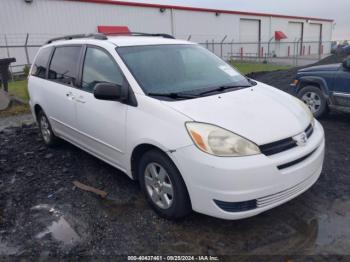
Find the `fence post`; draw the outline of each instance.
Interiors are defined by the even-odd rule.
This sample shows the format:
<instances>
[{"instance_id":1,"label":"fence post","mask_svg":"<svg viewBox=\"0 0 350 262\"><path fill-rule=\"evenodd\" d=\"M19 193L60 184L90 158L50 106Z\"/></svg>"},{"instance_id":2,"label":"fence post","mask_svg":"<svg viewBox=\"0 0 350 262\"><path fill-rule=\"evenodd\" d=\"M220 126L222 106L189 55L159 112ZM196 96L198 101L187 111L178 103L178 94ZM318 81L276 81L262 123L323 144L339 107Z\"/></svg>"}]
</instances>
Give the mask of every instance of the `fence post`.
<instances>
[{"instance_id":1,"label":"fence post","mask_svg":"<svg viewBox=\"0 0 350 262\"><path fill-rule=\"evenodd\" d=\"M241 61L243 61L243 54L244 52L243 47L241 47L240 52Z\"/></svg>"},{"instance_id":2,"label":"fence post","mask_svg":"<svg viewBox=\"0 0 350 262\"><path fill-rule=\"evenodd\" d=\"M209 51L209 43L207 39L206 42L206 47Z\"/></svg>"},{"instance_id":3,"label":"fence post","mask_svg":"<svg viewBox=\"0 0 350 262\"><path fill-rule=\"evenodd\" d=\"M28 47L29 33L27 33L25 43L25 47L24 45L26 57L27 63L28 66L30 63L28 51Z\"/></svg>"},{"instance_id":4,"label":"fence post","mask_svg":"<svg viewBox=\"0 0 350 262\"><path fill-rule=\"evenodd\" d=\"M227 37L227 35L225 35L220 44L220 57L223 58L223 43Z\"/></svg>"},{"instance_id":5,"label":"fence post","mask_svg":"<svg viewBox=\"0 0 350 262\"><path fill-rule=\"evenodd\" d=\"M274 36L270 38L268 44L268 52L267 50L268 54L269 59L271 56L271 45L272 41L276 38ZM276 49L276 46L275 47Z\"/></svg>"},{"instance_id":6,"label":"fence post","mask_svg":"<svg viewBox=\"0 0 350 262\"><path fill-rule=\"evenodd\" d=\"M288 46L288 57L290 57L290 54L291 50L290 46Z\"/></svg>"},{"instance_id":7,"label":"fence post","mask_svg":"<svg viewBox=\"0 0 350 262\"><path fill-rule=\"evenodd\" d=\"M299 51L299 46L302 47L298 44L301 43L302 39L301 38L297 40L296 45L296 53L295 60L296 66L298 66L298 62L299 54L300 54L302 50Z\"/></svg>"},{"instance_id":8,"label":"fence post","mask_svg":"<svg viewBox=\"0 0 350 262\"><path fill-rule=\"evenodd\" d=\"M230 55L231 59L233 56L233 47L234 39L232 39L231 44L231 51L230 49L231 53L231 57Z\"/></svg>"},{"instance_id":9,"label":"fence post","mask_svg":"<svg viewBox=\"0 0 350 262\"><path fill-rule=\"evenodd\" d=\"M9 59L10 55L10 52L9 51L7 37L5 33L4 37L5 45L7 52L7 56Z\"/></svg>"},{"instance_id":10,"label":"fence post","mask_svg":"<svg viewBox=\"0 0 350 262\"><path fill-rule=\"evenodd\" d=\"M308 50L308 54L310 57L311 53L311 45L309 45Z\"/></svg>"},{"instance_id":11,"label":"fence post","mask_svg":"<svg viewBox=\"0 0 350 262\"><path fill-rule=\"evenodd\" d=\"M212 51L215 55L215 50L214 39L212 39Z\"/></svg>"},{"instance_id":12,"label":"fence post","mask_svg":"<svg viewBox=\"0 0 350 262\"><path fill-rule=\"evenodd\" d=\"M322 41L321 38L318 44L319 45L318 52L318 57L320 61L322 57Z\"/></svg>"},{"instance_id":13,"label":"fence post","mask_svg":"<svg viewBox=\"0 0 350 262\"><path fill-rule=\"evenodd\" d=\"M10 52L9 50L7 38L6 33L4 36L6 51L7 49L7 57L10 58ZM11 77L12 81L14 80L13 76L12 67L10 64L9 69L11 73ZM5 91L7 91L6 89Z\"/></svg>"}]
</instances>

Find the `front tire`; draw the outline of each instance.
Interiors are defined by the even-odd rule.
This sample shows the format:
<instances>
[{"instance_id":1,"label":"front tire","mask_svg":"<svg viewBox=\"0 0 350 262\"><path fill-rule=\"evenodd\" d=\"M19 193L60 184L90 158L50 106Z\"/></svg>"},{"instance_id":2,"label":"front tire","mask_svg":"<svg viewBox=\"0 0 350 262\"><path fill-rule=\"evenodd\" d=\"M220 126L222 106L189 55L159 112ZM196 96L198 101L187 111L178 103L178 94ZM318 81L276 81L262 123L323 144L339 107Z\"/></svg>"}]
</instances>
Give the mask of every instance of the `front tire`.
<instances>
[{"instance_id":1,"label":"front tire","mask_svg":"<svg viewBox=\"0 0 350 262\"><path fill-rule=\"evenodd\" d=\"M323 116L328 113L328 109L327 100L323 93L318 87L312 86L307 86L303 88L299 92L298 96L309 108L316 118L319 118Z\"/></svg>"},{"instance_id":2,"label":"front tire","mask_svg":"<svg viewBox=\"0 0 350 262\"><path fill-rule=\"evenodd\" d=\"M149 203L159 216L171 220L176 220L184 217L192 211L190 200L186 186L178 170L171 160L163 153L157 150L152 150L145 153L141 159L138 166L138 176L141 188L145 194L146 198Z\"/></svg>"},{"instance_id":3,"label":"front tire","mask_svg":"<svg viewBox=\"0 0 350 262\"><path fill-rule=\"evenodd\" d=\"M50 147L54 146L58 144L59 140L54 134L52 130L52 128L49 121L47 117L43 111L40 111L38 114L37 118L38 122L37 120L40 130L41 134L45 144Z\"/></svg>"}]
</instances>

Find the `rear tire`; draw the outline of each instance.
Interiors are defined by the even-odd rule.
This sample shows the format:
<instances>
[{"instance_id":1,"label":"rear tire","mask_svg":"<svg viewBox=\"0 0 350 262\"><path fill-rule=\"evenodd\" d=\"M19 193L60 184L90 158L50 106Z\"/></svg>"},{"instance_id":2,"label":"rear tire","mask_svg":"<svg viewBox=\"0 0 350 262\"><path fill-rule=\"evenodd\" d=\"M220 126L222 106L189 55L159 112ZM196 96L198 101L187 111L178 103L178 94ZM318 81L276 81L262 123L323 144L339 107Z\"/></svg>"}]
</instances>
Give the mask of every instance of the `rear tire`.
<instances>
[{"instance_id":1,"label":"rear tire","mask_svg":"<svg viewBox=\"0 0 350 262\"><path fill-rule=\"evenodd\" d=\"M40 129L41 134L45 144L50 147L56 146L59 142L59 140L54 134L50 123L47 117L43 111L42 110L38 113L37 117L37 121Z\"/></svg>"},{"instance_id":2,"label":"rear tire","mask_svg":"<svg viewBox=\"0 0 350 262\"><path fill-rule=\"evenodd\" d=\"M180 219L189 214L192 210L190 199L186 186L178 170L170 158L163 153L157 150L152 150L145 153L140 160L138 167L138 176L140 185L149 203L159 216L171 220L175 220Z\"/></svg>"},{"instance_id":3,"label":"rear tire","mask_svg":"<svg viewBox=\"0 0 350 262\"><path fill-rule=\"evenodd\" d=\"M329 110L326 97L325 96L322 91L318 87L312 86L304 86L306 87L302 88L298 94L299 99L301 99L309 108L316 118L319 118L325 116L328 112Z\"/></svg>"}]
</instances>

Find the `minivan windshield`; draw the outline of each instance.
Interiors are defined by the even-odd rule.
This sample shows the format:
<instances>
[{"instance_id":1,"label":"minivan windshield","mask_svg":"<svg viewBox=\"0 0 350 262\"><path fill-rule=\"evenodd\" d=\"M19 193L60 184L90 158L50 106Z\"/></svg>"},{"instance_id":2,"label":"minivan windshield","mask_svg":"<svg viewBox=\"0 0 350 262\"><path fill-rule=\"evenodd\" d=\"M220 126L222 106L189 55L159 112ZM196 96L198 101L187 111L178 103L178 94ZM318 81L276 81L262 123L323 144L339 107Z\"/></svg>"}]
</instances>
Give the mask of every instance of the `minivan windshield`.
<instances>
[{"instance_id":1,"label":"minivan windshield","mask_svg":"<svg viewBox=\"0 0 350 262\"><path fill-rule=\"evenodd\" d=\"M213 92L221 92L227 89L232 89L246 87L253 85L243 76L228 64L204 48L197 45L189 44L179 45L159 45L137 46L118 47L117 51L145 93L149 95L162 96L167 96L173 98L191 98L206 94Z\"/></svg>"}]
</instances>

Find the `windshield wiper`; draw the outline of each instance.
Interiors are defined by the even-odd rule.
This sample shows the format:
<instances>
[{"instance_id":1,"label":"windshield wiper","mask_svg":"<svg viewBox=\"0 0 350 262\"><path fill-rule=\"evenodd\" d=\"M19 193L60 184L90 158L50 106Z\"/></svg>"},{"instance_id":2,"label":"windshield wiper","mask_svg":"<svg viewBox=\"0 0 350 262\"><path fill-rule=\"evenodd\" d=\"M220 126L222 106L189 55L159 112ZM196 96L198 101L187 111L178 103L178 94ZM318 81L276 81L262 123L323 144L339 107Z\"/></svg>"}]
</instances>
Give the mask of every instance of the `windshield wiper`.
<instances>
[{"instance_id":1,"label":"windshield wiper","mask_svg":"<svg viewBox=\"0 0 350 262\"><path fill-rule=\"evenodd\" d=\"M176 93L147 93L148 96L153 96L168 97L174 99L191 99L196 98L199 96L195 95L186 94Z\"/></svg>"},{"instance_id":2,"label":"windshield wiper","mask_svg":"<svg viewBox=\"0 0 350 262\"><path fill-rule=\"evenodd\" d=\"M198 95L200 96L216 92L220 92L230 89L239 89L244 88L251 87L251 85L226 85L222 86L206 91L203 92Z\"/></svg>"}]
</instances>

